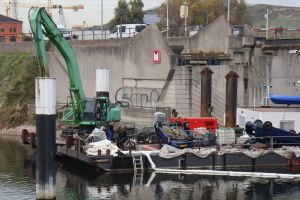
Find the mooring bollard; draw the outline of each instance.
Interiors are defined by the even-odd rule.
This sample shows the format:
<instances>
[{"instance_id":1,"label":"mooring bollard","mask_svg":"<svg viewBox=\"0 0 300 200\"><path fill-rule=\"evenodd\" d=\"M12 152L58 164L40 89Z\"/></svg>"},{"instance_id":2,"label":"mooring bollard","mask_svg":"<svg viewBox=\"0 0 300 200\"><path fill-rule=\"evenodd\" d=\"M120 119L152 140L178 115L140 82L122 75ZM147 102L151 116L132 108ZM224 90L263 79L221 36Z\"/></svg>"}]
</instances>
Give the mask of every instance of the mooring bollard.
<instances>
[{"instance_id":1,"label":"mooring bollard","mask_svg":"<svg viewBox=\"0 0 300 200\"><path fill-rule=\"evenodd\" d=\"M32 148L36 148L36 134L34 132L30 132L30 140L31 146Z\"/></svg>"},{"instance_id":2,"label":"mooring bollard","mask_svg":"<svg viewBox=\"0 0 300 200\"><path fill-rule=\"evenodd\" d=\"M37 144L36 174L36 199L55 199L56 189L55 191L56 183L56 173L55 156L56 152L55 150L56 134L55 130L56 126L56 82L55 78L36 78L35 83L36 97L35 95L36 107L36 122Z\"/></svg>"},{"instance_id":3,"label":"mooring bollard","mask_svg":"<svg viewBox=\"0 0 300 200\"><path fill-rule=\"evenodd\" d=\"M27 138L29 135L29 133L27 129L22 129L22 133L21 137L23 145L24 144L28 144L27 139Z\"/></svg>"},{"instance_id":4,"label":"mooring bollard","mask_svg":"<svg viewBox=\"0 0 300 200\"><path fill-rule=\"evenodd\" d=\"M66 147L67 149L71 148L71 147L73 144L73 136L68 135L67 137L66 135Z\"/></svg>"}]
</instances>

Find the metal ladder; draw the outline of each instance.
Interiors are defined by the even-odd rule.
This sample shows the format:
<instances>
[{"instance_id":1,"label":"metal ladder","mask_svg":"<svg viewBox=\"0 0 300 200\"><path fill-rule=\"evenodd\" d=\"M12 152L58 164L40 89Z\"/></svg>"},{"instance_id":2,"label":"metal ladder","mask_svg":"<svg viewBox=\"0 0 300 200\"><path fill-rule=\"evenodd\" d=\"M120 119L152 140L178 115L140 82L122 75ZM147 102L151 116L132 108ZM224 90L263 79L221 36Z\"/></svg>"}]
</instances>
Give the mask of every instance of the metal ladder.
<instances>
[{"instance_id":1,"label":"metal ladder","mask_svg":"<svg viewBox=\"0 0 300 200\"><path fill-rule=\"evenodd\" d=\"M133 180L133 184L134 186L139 179L140 185L144 184L143 183L143 174L144 170L143 161L143 155L141 154L138 155L132 155L133 166L134 170Z\"/></svg>"}]
</instances>

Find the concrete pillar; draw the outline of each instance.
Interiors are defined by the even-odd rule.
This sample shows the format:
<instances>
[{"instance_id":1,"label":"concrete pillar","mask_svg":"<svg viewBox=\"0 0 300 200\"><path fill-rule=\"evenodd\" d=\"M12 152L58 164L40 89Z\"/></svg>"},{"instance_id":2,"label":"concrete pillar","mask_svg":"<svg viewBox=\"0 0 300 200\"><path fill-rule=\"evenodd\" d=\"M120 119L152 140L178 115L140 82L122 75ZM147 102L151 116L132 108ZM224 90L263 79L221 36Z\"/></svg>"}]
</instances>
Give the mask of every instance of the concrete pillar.
<instances>
[{"instance_id":1,"label":"concrete pillar","mask_svg":"<svg viewBox=\"0 0 300 200\"><path fill-rule=\"evenodd\" d=\"M201 74L201 111L200 116L203 117L211 117L211 113L209 112L211 105L212 84L212 75L213 73L211 69L207 67L206 67L200 72Z\"/></svg>"},{"instance_id":2,"label":"concrete pillar","mask_svg":"<svg viewBox=\"0 0 300 200\"><path fill-rule=\"evenodd\" d=\"M225 111L226 109L225 126L228 127L235 127L236 125L236 117L237 99L237 79L239 78L238 74L232 71L231 71L225 76L226 80L226 106Z\"/></svg>"},{"instance_id":3,"label":"concrete pillar","mask_svg":"<svg viewBox=\"0 0 300 200\"><path fill-rule=\"evenodd\" d=\"M35 86L36 122L37 144L36 173L36 199L55 199L56 191L55 192L56 182L56 166L55 162L56 148L56 130L55 132L56 124L56 82L55 78L36 78L35 82Z\"/></svg>"},{"instance_id":4,"label":"concrete pillar","mask_svg":"<svg viewBox=\"0 0 300 200\"><path fill-rule=\"evenodd\" d=\"M96 69L96 96L99 97L109 97L109 70L108 68L104 68L102 69Z\"/></svg>"}]
</instances>

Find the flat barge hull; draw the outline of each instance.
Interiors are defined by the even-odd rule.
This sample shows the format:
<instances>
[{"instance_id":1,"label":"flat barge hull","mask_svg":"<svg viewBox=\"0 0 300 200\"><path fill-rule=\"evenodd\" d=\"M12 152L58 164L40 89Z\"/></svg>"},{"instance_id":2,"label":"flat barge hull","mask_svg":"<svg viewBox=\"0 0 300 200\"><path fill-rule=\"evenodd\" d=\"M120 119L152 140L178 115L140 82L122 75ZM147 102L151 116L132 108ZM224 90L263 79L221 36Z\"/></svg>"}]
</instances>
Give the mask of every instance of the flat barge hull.
<instances>
[{"instance_id":1,"label":"flat barge hull","mask_svg":"<svg viewBox=\"0 0 300 200\"><path fill-rule=\"evenodd\" d=\"M263 168L274 168L289 172L293 171L294 168L300 166L300 157L296 158L294 155L290 160L273 152L269 152L263 156L254 159L247 156L242 153L230 153L219 155L217 153L213 153L204 158L199 157L193 154L189 153L173 158L168 159L160 157L158 153L151 153L150 155L151 159L157 168L168 169L202 169L225 170L254 171L259 171ZM134 170L132 154L126 154L121 156L103 155L90 157L79 151L72 149L68 149L64 146L57 146L57 152L58 156L67 157L78 161L86 165L97 168L104 171L113 172L131 172ZM152 170L151 164L146 156L142 154L142 159L143 169Z\"/></svg>"},{"instance_id":2,"label":"flat barge hull","mask_svg":"<svg viewBox=\"0 0 300 200\"><path fill-rule=\"evenodd\" d=\"M103 171L113 171L118 172L116 171L125 172L132 172L133 170L133 164L132 157L131 155L127 155L114 157L111 155L94 156L92 157L87 156L86 154L79 151L77 151L73 149L67 149L66 147L62 146L58 146L57 149L57 155L61 157L65 157L76 160L85 165L99 169Z\"/></svg>"}]
</instances>

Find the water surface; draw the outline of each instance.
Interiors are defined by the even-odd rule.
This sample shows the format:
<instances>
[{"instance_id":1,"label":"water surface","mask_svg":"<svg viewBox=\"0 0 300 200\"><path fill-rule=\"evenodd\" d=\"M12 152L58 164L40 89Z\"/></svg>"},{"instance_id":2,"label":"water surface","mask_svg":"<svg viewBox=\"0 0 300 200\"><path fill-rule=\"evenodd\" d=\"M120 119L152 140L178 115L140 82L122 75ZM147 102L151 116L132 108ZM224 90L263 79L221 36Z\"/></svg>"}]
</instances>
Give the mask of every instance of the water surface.
<instances>
[{"instance_id":1,"label":"water surface","mask_svg":"<svg viewBox=\"0 0 300 200\"><path fill-rule=\"evenodd\" d=\"M300 198L300 181L259 178L228 177L170 174L146 173L142 175L101 173L68 160L64 161L58 160L57 164L56 187L57 199L77 200L112 199L148 200L153 199L178 199L182 200L187 199L199 199L203 200L214 199L238 200L245 199L280 199L284 200L291 199L295 200ZM34 151L28 147L22 145L18 142L0 138L0 200L22 199L23 200L35 199L35 180Z\"/></svg>"}]
</instances>

